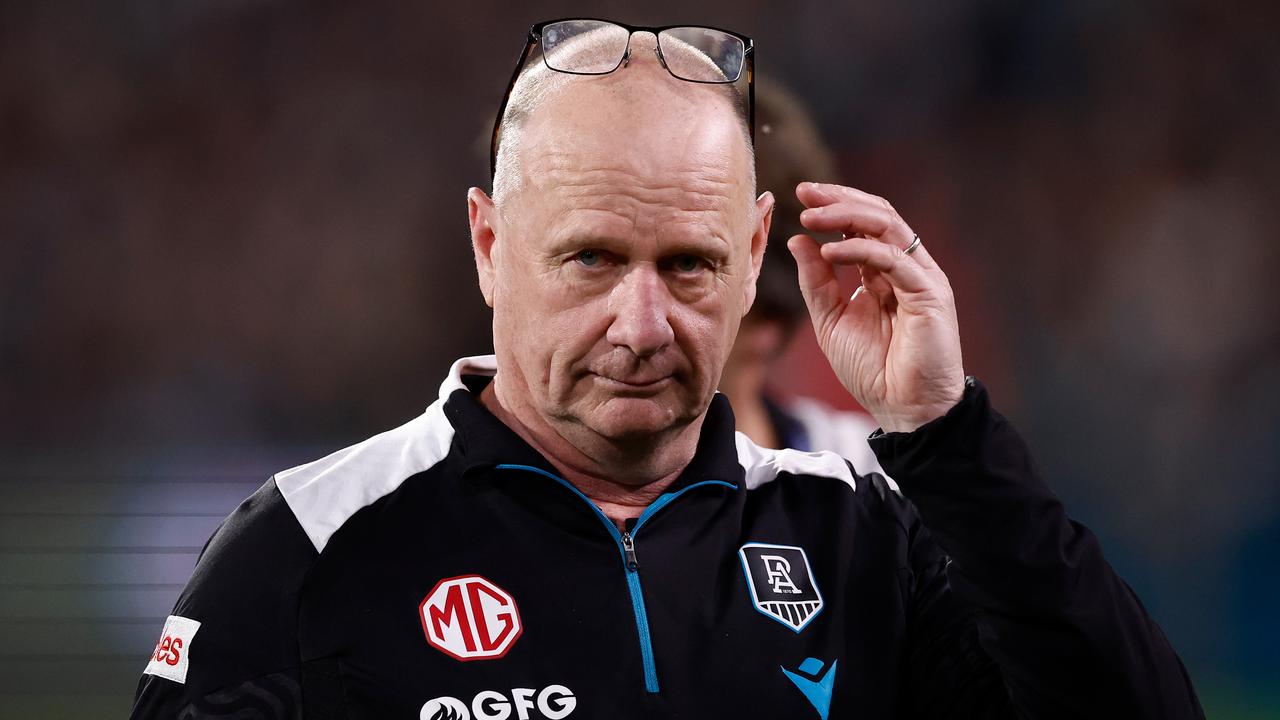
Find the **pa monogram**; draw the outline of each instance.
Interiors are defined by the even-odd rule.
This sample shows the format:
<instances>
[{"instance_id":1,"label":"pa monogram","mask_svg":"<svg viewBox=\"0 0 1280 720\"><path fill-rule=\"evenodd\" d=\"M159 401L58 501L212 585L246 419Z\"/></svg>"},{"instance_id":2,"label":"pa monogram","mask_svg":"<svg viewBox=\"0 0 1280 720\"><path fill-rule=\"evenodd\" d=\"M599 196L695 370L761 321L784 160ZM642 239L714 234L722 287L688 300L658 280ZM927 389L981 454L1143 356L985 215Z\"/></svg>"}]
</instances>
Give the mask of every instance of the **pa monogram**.
<instances>
[{"instance_id":1,"label":"pa monogram","mask_svg":"<svg viewBox=\"0 0 1280 720\"><path fill-rule=\"evenodd\" d=\"M801 631L823 609L824 601L816 584L804 550L800 547L748 542L740 548L739 553L753 604L758 611L797 632Z\"/></svg>"}]
</instances>

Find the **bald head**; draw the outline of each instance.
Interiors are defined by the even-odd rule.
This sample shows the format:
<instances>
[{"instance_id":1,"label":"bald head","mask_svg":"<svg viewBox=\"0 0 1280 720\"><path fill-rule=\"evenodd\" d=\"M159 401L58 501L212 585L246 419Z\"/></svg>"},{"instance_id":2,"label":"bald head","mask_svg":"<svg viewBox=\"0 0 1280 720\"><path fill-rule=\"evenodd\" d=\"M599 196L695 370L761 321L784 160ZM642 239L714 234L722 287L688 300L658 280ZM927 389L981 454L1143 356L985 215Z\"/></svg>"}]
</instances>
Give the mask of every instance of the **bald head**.
<instances>
[{"instance_id":1,"label":"bald head","mask_svg":"<svg viewBox=\"0 0 1280 720\"><path fill-rule=\"evenodd\" d=\"M540 168L529 160L531 146L536 154L543 143L562 147L566 142L613 156L633 155L637 159L693 149L671 144L681 139L701 141L698 151L721 154L719 162L737 167L747 196L754 197L755 182L754 157L744 104L734 85L693 83L674 78L661 64L655 51L656 38L650 33L637 33L631 40L630 56L626 64L609 75L574 75L550 70L535 52L514 85L501 123L493 186L493 198L500 208L518 191L526 187ZM690 47L664 40L663 50L668 61L708 63L710 59ZM617 51L594 42L588 33L569 51L597 65L593 55Z\"/></svg>"}]
</instances>

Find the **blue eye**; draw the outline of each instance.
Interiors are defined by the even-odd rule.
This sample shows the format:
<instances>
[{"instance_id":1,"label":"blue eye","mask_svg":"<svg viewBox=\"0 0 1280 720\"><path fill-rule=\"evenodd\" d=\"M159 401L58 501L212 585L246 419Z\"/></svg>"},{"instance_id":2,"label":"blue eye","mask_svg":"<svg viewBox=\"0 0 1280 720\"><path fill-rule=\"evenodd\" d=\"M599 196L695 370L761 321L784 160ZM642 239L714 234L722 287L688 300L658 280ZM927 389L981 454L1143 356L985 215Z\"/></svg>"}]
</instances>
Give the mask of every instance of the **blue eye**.
<instances>
[{"instance_id":1,"label":"blue eye","mask_svg":"<svg viewBox=\"0 0 1280 720\"><path fill-rule=\"evenodd\" d=\"M697 270L701 267L701 259L692 255L680 255L674 259L673 267L680 272L693 272Z\"/></svg>"},{"instance_id":2,"label":"blue eye","mask_svg":"<svg viewBox=\"0 0 1280 720\"><path fill-rule=\"evenodd\" d=\"M598 265L601 259L599 252L594 250L582 250L575 256L575 260L584 266L591 267Z\"/></svg>"}]
</instances>

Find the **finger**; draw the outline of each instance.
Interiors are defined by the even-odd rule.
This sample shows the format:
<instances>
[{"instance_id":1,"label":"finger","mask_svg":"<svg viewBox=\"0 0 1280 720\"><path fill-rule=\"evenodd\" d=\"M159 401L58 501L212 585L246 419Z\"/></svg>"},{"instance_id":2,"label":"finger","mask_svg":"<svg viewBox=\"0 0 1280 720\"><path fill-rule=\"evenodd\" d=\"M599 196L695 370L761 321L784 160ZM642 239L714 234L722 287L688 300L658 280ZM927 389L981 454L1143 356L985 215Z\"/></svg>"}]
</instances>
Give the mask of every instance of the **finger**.
<instances>
[{"instance_id":1,"label":"finger","mask_svg":"<svg viewBox=\"0 0 1280 720\"><path fill-rule=\"evenodd\" d=\"M806 235L795 235L788 241L787 246L797 263L800 288L808 308L816 323L833 311L838 309L843 300L838 279L832 263L824 258L816 241Z\"/></svg>"},{"instance_id":2,"label":"finger","mask_svg":"<svg viewBox=\"0 0 1280 720\"><path fill-rule=\"evenodd\" d=\"M895 302L894 292L892 286L879 271L868 265L861 265L859 269L862 286L875 296L881 305L891 309Z\"/></svg>"},{"instance_id":3,"label":"finger","mask_svg":"<svg viewBox=\"0 0 1280 720\"><path fill-rule=\"evenodd\" d=\"M796 186L796 197L807 207L817 207L850 200L860 200L882 208L890 207L888 201L878 196L847 186L826 183L804 182Z\"/></svg>"},{"instance_id":4,"label":"finger","mask_svg":"<svg viewBox=\"0 0 1280 720\"><path fill-rule=\"evenodd\" d=\"M941 269L928 251L922 241L912 252L909 257L910 257L923 267L930 270L941 272ZM910 242L914 242L916 236L913 232Z\"/></svg>"},{"instance_id":5,"label":"finger","mask_svg":"<svg viewBox=\"0 0 1280 720\"><path fill-rule=\"evenodd\" d=\"M805 210L800 214L801 225L815 232L840 232L846 235L864 235L882 240L902 248L908 247L915 235L894 211L874 206L864 201L850 201Z\"/></svg>"},{"instance_id":6,"label":"finger","mask_svg":"<svg viewBox=\"0 0 1280 720\"><path fill-rule=\"evenodd\" d=\"M887 335L891 328L887 325L893 313L884 311L884 307L877 297L864 286L859 286L848 301L848 310L863 316L880 316L881 331Z\"/></svg>"},{"instance_id":7,"label":"finger","mask_svg":"<svg viewBox=\"0 0 1280 720\"><path fill-rule=\"evenodd\" d=\"M821 247L820 251L823 258L833 264L856 264L868 266L880 273L896 291L911 293L932 292L937 291L937 280L918 263L904 253L902 249L874 239L850 238L845 240L827 244Z\"/></svg>"},{"instance_id":8,"label":"finger","mask_svg":"<svg viewBox=\"0 0 1280 720\"><path fill-rule=\"evenodd\" d=\"M881 335L887 338L892 336L896 315L894 311L896 304L887 306L878 299L874 293L870 291L864 286L859 286L849 300L846 312L851 312L866 317L878 317Z\"/></svg>"},{"instance_id":9,"label":"finger","mask_svg":"<svg viewBox=\"0 0 1280 720\"><path fill-rule=\"evenodd\" d=\"M908 247L915 238L915 234L885 198L851 187L826 183L805 182L797 185L796 196L809 208L824 207L840 203L854 203L860 207L869 208L875 211L886 211L888 215L903 223L904 234L894 240L903 239L907 240L901 247ZM929 269L939 269L937 263L922 245L911 256ZM805 227L818 232L824 232L828 230L824 223L815 222L814 228L805 223ZM856 235L858 232L846 232L845 235ZM804 223L804 213L802 213L802 223Z\"/></svg>"},{"instance_id":10,"label":"finger","mask_svg":"<svg viewBox=\"0 0 1280 720\"><path fill-rule=\"evenodd\" d=\"M867 237L877 239L904 250L913 244L918 235L895 213L889 211L892 218L882 232L877 233L866 230L855 230L860 222L871 223L879 223L878 210L861 208L845 204L805 210L801 216L802 225L816 232L841 232L846 239L857 237ZM928 270L941 270L922 242L910 254L911 258ZM843 224L846 228L838 229ZM807 221L806 214L810 214Z\"/></svg>"}]
</instances>

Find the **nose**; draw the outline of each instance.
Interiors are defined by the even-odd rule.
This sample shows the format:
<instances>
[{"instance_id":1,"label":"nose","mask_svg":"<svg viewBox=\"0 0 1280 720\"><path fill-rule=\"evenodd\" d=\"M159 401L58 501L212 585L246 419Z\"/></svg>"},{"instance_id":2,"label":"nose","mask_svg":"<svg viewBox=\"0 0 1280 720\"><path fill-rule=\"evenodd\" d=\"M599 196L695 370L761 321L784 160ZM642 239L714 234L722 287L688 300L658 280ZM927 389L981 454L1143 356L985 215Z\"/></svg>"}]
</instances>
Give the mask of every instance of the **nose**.
<instances>
[{"instance_id":1,"label":"nose","mask_svg":"<svg viewBox=\"0 0 1280 720\"><path fill-rule=\"evenodd\" d=\"M674 300L656 269L647 265L632 268L613 289L610 296L609 307L613 317L605 338L612 345L627 348L638 357L651 357L674 341L674 331L669 321L669 316Z\"/></svg>"}]
</instances>

